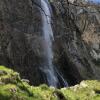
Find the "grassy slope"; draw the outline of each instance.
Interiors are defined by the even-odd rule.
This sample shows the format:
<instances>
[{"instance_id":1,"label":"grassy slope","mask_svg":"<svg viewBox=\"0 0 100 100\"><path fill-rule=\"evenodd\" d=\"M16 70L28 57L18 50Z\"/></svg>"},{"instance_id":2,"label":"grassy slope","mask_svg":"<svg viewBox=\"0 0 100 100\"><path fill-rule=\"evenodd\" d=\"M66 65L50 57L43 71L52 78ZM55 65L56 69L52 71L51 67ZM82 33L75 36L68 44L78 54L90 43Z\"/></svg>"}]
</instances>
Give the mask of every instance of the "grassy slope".
<instances>
[{"instance_id":1,"label":"grassy slope","mask_svg":"<svg viewBox=\"0 0 100 100\"><path fill-rule=\"evenodd\" d=\"M22 80L21 79L18 73L13 71L13 70L3 67L5 66L0 66L0 100L100 100L100 81L94 80L88 81L90 80L84 81L83 81L79 84L75 86L67 88L63 88L59 90L52 87L49 87L45 85L42 85L37 87L31 86L26 82Z\"/></svg>"}]
</instances>

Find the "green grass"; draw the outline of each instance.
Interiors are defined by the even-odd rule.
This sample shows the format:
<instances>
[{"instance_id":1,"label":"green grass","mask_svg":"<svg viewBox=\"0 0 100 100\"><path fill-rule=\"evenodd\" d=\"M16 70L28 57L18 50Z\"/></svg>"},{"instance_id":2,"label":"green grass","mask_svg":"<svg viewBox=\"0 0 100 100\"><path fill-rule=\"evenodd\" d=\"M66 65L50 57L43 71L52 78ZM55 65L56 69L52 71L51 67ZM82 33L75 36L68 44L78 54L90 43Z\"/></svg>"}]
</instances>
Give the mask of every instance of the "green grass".
<instances>
[{"instance_id":1,"label":"green grass","mask_svg":"<svg viewBox=\"0 0 100 100\"><path fill-rule=\"evenodd\" d=\"M43 84L37 87L31 86L26 82L22 81L19 75L19 73L15 72L14 71L3 66L0 66L0 100L100 100L100 81L96 80L89 80L83 81L79 84L72 87L65 88L59 89L58 89L51 87L46 86L48 85Z\"/></svg>"}]
</instances>

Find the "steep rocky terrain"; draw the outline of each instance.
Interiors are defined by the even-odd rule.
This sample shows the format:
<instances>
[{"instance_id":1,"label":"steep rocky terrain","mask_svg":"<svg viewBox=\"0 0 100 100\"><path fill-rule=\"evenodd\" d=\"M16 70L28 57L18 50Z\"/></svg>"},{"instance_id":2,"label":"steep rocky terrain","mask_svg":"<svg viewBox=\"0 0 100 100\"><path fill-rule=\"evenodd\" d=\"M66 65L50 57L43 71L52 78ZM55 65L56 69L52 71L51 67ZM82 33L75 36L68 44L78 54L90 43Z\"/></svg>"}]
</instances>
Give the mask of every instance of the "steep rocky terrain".
<instances>
[{"instance_id":1,"label":"steep rocky terrain","mask_svg":"<svg viewBox=\"0 0 100 100\"><path fill-rule=\"evenodd\" d=\"M11 1L5 0L0 0L0 64L3 65L7 65L10 67L11 67L21 73L22 76L30 80L31 80L32 83L37 84L37 85L41 83L42 82L40 82L33 80L33 76L35 76L37 80L39 80L41 81L39 73L40 59L42 56L40 52L41 46L40 48L41 39L42 41L41 34L41 20L40 13L36 5L31 3L33 2L30 0L10 0Z\"/></svg>"},{"instance_id":2,"label":"steep rocky terrain","mask_svg":"<svg viewBox=\"0 0 100 100\"><path fill-rule=\"evenodd\" d=\"M76 6L75 7L76 3L70 4L66 4L66 0L62 2L62 3L56 0L53 1L56 1L51 4L54 6L56 13L55 11L54 15L58 15L54 18L56 18L56 23L57 23L56 27L56 31L58 29L59 30L55 32L58 33L58 36L55 36L56 40L56 42L55 42L57 46L55 51L55 55L56 54L58 50L58 54L56 58L60 58L58 59L57 60L58 65L59 64L61 68L59 69L62 70L64 74L65 72L65 76L68 76L69 79L74 82L76 81L77 82L83 79L99 79L100 73L100 66L99 62L100 62L99 56L100 50L100 39L99 35L100 31L100 27L99 18L100 18L98 6L96 9L94 6L87 7L82 6ZM85 3L83 1L81 5ZM80 5L80 0L79 1L79 5ZM58 16L59 14L59 18ZM59 23L60 21L60 25ZM88 35L89 34L91 35ZM59 49L56 49L57 48Z\"/></svg>"},{"instance_id":3,"label":"steep rocky terrain","mask_svg":"<svg viewBox=\"0 0 100 100\"><path fill-rule=\"evenodd\" d=\"M51 4L52 10L52 26L54 33L54 40L53 44L54 58L53 62L56 68L57 67L60 71L60 72L63 76L68 82L71 85L78 83L82 80L85 79L100 79L100 21L99 23L100 15L99 7L98 9L91 7L85 7L83 10L83 7L79 7L66 3L66 0L60 1L62 0L49 0ZM40 1L38 0L0 0L0 65L4 65L9 67L17 71L21 74L22 78L29 79L32 85L38 85L44 83L43 76L40 69L43 56L43 49L41 46L42 42L43 43L41 18L40 7ZM91 12L95 12L95 14L93 13L89 13ZM85 25L86 27L83 26Z\"/></svg>"}]
</instances>

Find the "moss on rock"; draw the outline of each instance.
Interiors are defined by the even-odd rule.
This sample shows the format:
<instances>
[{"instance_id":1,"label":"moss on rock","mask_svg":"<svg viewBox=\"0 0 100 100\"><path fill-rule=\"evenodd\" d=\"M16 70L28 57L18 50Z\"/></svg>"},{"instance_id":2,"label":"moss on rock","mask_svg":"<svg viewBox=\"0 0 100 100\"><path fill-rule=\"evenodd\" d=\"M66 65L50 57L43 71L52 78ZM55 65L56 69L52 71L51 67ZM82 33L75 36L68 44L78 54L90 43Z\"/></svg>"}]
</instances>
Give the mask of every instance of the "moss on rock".
<instances>
[{"instance_id":1,"label":"moss on rock","mask_svg":"<svg viewBox=\"0 0 100 100\"><path fill-rule=\"evenodd\" d=\"M13 70L7 68L3 66L0 66L0 100L100 100L100 81L96 80L91 80L83 81L79 84L72 87L64 88L60 89L56 89L53 87L48 87L48 86L44 84L37 87L31 86L26 82L22 80L21 79L18 73L13 71Z\"/></svg>"}]
</instances>

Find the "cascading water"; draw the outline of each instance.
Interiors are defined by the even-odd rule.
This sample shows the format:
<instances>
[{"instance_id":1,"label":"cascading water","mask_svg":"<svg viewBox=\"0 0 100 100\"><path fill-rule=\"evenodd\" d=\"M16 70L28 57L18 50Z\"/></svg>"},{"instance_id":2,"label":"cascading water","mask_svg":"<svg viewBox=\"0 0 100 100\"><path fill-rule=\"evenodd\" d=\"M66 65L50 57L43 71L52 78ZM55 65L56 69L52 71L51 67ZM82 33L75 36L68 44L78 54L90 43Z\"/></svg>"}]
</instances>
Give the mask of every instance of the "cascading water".
<instances>
[{"instance_id":1,"label":"cascading water","mask_svg":"<svg viewBox=\"0 0 100 100\"><path fill-rule=\"evenodd\" d=\"M41 0L41 10L42 8L41 12L42 16L43 30L44 44L44 49L45 55L44 53L45 61L45 62L43 66L44 66L42 69L46 75L46 79L49 86L52 86L57 87L59 83L58 77L57 74L58 74L57 71L54 70L54 67L52 63L53 58L52 45L52 41L54 40L53 33L51 25L51 17L50 6L48 0ZM60 77L64 80L61 75ZM65 81L65 86L67 84Z\"/></svg>"},{"instance_id":2,"label":"cascading water","mask_svg":"<svg viewBox=\"0 0 100 100\"><path fill-rule=\"evenodd\" d=\"M41 7L43 11L42 12L43 29L43 33L44 39L45 45L44 43L45 51L45 62L44 69L43 69L46 74L48 85L51 85L56 87L58 82L58 80L55 74L52 62L53 56L52 50L52 46L53 34L51 26L51 14L49 9L48 2L47 0L41 0Z\"/></svg>"}]
</instances>

